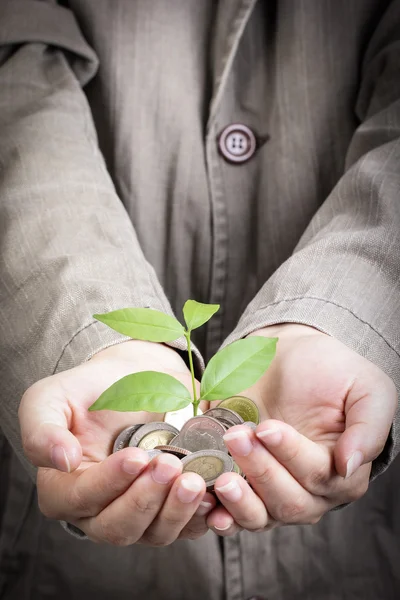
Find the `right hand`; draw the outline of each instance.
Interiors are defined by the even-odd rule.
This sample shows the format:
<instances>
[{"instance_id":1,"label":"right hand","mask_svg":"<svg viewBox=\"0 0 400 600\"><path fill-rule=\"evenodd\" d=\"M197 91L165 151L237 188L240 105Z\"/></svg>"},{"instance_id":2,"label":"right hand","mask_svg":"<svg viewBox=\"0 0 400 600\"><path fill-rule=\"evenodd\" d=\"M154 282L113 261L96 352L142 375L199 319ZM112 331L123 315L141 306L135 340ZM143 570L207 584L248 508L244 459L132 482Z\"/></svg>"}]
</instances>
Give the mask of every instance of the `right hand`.
<instances>
[{"instance_id":1,"label":"right hand","mask_svg":"<svg viewBox=\"0 0 400 600\"><path fill-rule=\"evenodd\" d=\"M19 415L23 446L28 459L39 468L37 480L39 506L45 516L72 523L95 541L121 545L127 545L138 542L158 546L166 545L178 538L196 538L207 532L206 516L215 505L215 498L205 492L205 480L193 473L181 474L181 463L177 457L165 454L158 456L149 463L147 453L138 448L127 448L110 456L114 438L124 428L132 424L162 419L163 415L142 412L128 413L110 411L88 412L88 408L107 387L129 373L146 370L157 370L174 376L190 389L191 385L190 373L178 353L164 345L132 340L101 351L85 364L37 382L26 391L20 404Z\"/></svg>"}]
</instances>

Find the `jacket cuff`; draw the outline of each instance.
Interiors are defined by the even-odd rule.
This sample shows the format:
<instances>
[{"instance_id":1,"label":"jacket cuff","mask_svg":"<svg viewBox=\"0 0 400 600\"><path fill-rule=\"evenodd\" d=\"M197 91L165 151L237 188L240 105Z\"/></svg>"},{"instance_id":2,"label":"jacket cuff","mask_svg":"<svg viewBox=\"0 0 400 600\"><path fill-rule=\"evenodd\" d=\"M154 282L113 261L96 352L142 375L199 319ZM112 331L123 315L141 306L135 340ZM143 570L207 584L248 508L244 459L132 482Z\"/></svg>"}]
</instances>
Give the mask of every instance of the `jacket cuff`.
<instances>
[{"instance_id":1,"label":"jacket cuff","mask_svg":"<svg viewBox=\"0 0 400 600\"><path fill-rule=\"evenodd\" d=\"M89 539L84 532L77 527L65 521L60 521L61 526L65 529L64 530L68 532L69 534L78 539L85 540Z\"/></svg>"},{"instance_id":2,"label":"jacket cuff","mask_svg":"<svg viewBox=\"0 0 400 600\"><path fill-rule=\"evenodd\" d=\"M266 305L254 306L257 296L246 310L232 334L225 340L223 347L236 340L240 339L257 330L267 326L286 323L295 323L311 326L337 339L382 369L394 382L398 390L400 389L400 358L397 352L383 336L372 325L361 319L353 312L345 307L325 299L313 297L291 298L278 300ZM393 425L384 450L372 465L371 480L382 474L400 451L399 433L400 429L400 411L398 407Z\"/></svg>"}]
</instances>

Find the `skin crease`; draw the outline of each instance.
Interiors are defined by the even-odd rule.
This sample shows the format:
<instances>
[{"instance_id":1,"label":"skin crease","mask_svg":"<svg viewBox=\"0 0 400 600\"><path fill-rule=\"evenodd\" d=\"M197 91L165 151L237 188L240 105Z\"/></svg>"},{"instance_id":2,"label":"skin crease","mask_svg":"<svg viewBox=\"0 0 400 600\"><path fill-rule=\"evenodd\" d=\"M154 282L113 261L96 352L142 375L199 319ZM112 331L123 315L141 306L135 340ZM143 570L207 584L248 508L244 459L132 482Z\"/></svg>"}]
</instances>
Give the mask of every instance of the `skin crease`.
<instances>
[{"instance_id":1,"label":"skin crease","mask_svg":"<svg viewBox=\"0 0 400 600\"><path fill-rule=\"evenodd\" d=\"M323 514L335 506L357 499L367 491L372 460L381 453L393 419L397 398L393 383L380 369L336 340L308 326L286 324L264 328L252 334L279 338L277 354L269 370L253 387L241 393L252 398L259 407L262 420L255 433L240 425L228 431L238 439L226 441L235 460L247 475L248 483L235 474L223 474L216 483L216 495L221 503L215 507L215 498L203 490L184 512L175 492L182 484L178 471L166 487L155 485L152 507L139 506L140 515L147 514L144 531L133 528L128 534L122 525L137 504L138 492L150 476L152 467L146 466L137 475L120 475L125 452L135 463L137 449L130 448L107 458L115 435L124 427L132 423L160 419L160 415L140 413L87 412L87 407L114 381L131 372L139 370L158 370L174 375L191 390L190 374L184 362L176 352L166 346L147 342L129 341L100 352L86 364L37 383L26 392L20 406L20 419L25 452L34 464L44 467L54 467L49 449L62 446L68 457L56 453L58 468L69 473L41 467L38 473L38 491L40 506L46 516L67 520L84 530L95 541L126 545L132 543L167 544L179 537L197 538L211 528L219 535L231 535L239 529L258 530L284 524L317 522ZM237 455L231 444L249 438L251 452L245 456ZM182 515L182 521L172 529L165 526L165 517L171 522L171 515ZM354 466L359 467L351 477L344 479L351 457ZM96 497L103 500L96 503L91 492L95 482L100 482ZM272 427L276 433L264 435Z\"/></svg>"}]
</instances>

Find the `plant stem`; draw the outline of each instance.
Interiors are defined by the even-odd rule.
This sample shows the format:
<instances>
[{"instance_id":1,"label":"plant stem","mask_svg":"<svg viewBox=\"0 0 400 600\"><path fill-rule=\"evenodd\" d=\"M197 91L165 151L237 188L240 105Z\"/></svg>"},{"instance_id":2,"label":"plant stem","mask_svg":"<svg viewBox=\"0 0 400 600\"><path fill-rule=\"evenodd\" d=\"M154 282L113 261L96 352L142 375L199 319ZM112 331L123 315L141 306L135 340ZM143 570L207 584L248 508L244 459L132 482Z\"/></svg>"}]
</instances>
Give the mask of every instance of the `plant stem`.
<instances>
[{"instance_id":1,"label":"plant stem","mask_svg":"<svg viewBox=\"0 0 400 600\"><path fill-rule=\"evenodd\" d=\"M188 347L189 363L192 381L193 395L193 413L195 417L197 414L197 409L199 404L199 400L197 398L194 369L193 365L193 361L191 348L190 331L185 331L185 336L187 341Z\"/></svg>"}]
</instances>

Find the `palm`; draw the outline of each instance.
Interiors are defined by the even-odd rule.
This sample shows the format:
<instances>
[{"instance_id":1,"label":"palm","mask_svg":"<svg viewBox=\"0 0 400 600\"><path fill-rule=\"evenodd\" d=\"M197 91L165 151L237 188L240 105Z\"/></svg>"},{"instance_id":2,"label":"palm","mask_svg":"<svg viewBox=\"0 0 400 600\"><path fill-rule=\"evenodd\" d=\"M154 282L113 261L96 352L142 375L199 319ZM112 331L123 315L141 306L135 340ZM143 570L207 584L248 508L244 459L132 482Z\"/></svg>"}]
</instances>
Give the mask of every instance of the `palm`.
<instances>
[{"instance_id":1,"label":"palm","mask_svg":"<svg viewBox=\"0 0 400 600\"><path fill-rule=\"evenodd\" d=\"M161 357L141 352L132 356L119 356L99 355L93 360L77 368L62 374L59 380L59 392L66 407L69 429L78 440L82 448L84 462L98 462L104 460L111 452L114 439L123 428L136 423L144 423L163 419L163 415L155 413L139 412L121 412L107 411L89 412L88 409L106 388L124 376L137 371L147 370L160 371L168 374L178 379L190 389L191 381L190 374L185 364L180 358L178 354L169 355L170 350L166 348L166 353Z\"/></svg>"},{"instance_id":2,"label":"palm","mask_svg":"<svg viewBox=\"0 0 400 600\"><path fill-rule=\"evenodd\" d=\"M256 401L260 409L262 419L272 418L284 421L313 441L329 446L333 445L345 428L345 405L350 393L358 365L354 357L359 358L335 340L323 334L315 332L315 335L306 335L295 339L282 337L279 342L277 355L269 370L247 393Z\"/></svg>"}]
</instances>

